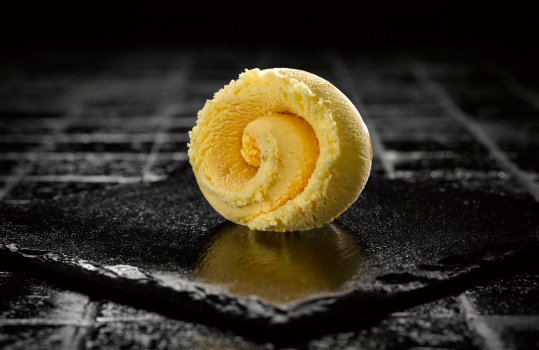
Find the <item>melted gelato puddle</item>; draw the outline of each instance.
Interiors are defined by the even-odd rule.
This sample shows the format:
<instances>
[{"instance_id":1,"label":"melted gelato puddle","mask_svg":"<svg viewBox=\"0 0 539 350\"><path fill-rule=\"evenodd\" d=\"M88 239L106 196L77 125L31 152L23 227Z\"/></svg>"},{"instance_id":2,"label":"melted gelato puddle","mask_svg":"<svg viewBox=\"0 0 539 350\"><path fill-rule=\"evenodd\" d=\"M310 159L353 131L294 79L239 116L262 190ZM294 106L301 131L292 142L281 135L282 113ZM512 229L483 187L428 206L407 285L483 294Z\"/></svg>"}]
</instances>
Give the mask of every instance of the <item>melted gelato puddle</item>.
<instances>
[{"instance_id":1,"label":"melted gelato puddle","mask_svg":"<svg viewBox=\"0 0 539 350\"><path fill-rule=\"evenodd\" d=\"M347 284L361 273L364 260L359 247L348 233L333 224L326 225L321 228L308 231L279 233L273 232L253 231L244 226L228 223L219 227L214 240L200 258L194 271L194 280L207 284L213 289L233 295L245 297L254 296L262 300L275 304L287 304L321 294L335 292L346 289Z\"/></svg>"}]
</instances>

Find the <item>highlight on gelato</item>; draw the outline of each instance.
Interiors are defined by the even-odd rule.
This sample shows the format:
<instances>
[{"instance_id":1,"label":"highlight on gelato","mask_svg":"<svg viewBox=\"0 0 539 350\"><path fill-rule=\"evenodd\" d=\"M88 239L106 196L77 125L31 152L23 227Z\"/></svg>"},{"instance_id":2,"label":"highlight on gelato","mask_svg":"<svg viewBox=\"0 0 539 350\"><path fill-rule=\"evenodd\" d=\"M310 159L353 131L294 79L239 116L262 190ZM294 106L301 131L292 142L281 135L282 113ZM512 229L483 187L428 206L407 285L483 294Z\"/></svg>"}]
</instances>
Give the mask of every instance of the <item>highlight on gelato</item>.
<instances>
[{"instance_id":1,"label":"highlight on gelato","mask_svg":"<svg viewBox=\"0 0 539 350\"><path fill-rule=\"evenodd\" d=\"M206 199L217 212L230 221L247 226L251 229L267 231L285 231L306 230L319 227L333 220L357 200L369 177L372 160L372 151L369 133L357 109L345 95L329 82L313 74L299 70L283 68L261 70L257 69L247 70L216 93L198 113L197 123L190 133L190 140L188 154L199 188Z\"/></svg>"}]
</instances>

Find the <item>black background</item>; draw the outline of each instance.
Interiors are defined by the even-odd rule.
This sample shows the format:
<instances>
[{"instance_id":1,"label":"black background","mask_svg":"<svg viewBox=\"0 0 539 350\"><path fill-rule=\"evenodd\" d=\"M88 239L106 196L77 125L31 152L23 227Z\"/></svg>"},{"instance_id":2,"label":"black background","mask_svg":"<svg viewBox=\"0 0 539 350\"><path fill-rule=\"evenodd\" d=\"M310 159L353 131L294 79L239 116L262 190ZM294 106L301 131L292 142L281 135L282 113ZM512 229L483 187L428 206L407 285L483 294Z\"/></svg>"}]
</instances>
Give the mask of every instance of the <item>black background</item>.
<instances>
[{"instance_id":1,"label":"black background","mask_svg":"<svg viewBox=\"0 0 539 350\"><path fill-rule=\"evenodd\" d=\"M148 1L144 2L122 1L40 1L13 1L0 7L0 27L3 46L12 49L44 47L79 48L99 46L116 47L149 45L222 45L237 44L304 47L335 46L343 48L374 47L411 47L418 48L455 47L469 47L513 54L531 54L537 44L537 31L536 12L531 5L524 5L512 2L406 1L328 1L324 2L260 1L245 2L231 1L210 2L206 1Z\"/></svg>"}]
</instances>

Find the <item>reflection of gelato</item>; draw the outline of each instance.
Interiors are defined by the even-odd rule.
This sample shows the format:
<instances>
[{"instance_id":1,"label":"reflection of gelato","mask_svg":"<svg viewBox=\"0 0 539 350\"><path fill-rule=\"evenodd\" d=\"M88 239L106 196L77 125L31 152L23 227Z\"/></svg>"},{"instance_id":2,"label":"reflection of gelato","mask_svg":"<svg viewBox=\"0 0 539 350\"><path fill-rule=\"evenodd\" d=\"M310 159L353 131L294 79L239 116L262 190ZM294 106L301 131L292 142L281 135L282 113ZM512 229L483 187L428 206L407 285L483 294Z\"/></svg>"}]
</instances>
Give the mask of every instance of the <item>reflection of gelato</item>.
<instances>
[{"instance_id":1,"label":"reflection of gelato","mask_svg":"<svg viewBox=\"0 0 539 350\"><path fill-rule=\"evenodd\" d=\"M336 291L343 287L344 283L359 272L361 260L361 255L358 247L349 234L331 224L318 229L300 232L290 232L279 234L250 230L246 227L230 223L224 225L199 262L195 271L195 279L202 282L216 285L229 293L242 296L254 295L270 302L282 304L325 292Z\"/></svg>"},{"instance_id":2,"label":"reflection of gelato","mask_svg":"<svg viewBox=\"0 0 539 350\"><path fill-rule=\"evenodd\" d=\"M214 99L207 102L198 115L197 124L190 133L189 158L200 189L213 208L229 220L258 230L281 231L304 230L319 227L335 218L345 210L357 199L369 176L372 154L369 134L356 108L338 89L318 76L302 71L282 68L263 70L254 69L241 74L237 81L233 81L215 94Z\"/></svg>"}]
</instances>

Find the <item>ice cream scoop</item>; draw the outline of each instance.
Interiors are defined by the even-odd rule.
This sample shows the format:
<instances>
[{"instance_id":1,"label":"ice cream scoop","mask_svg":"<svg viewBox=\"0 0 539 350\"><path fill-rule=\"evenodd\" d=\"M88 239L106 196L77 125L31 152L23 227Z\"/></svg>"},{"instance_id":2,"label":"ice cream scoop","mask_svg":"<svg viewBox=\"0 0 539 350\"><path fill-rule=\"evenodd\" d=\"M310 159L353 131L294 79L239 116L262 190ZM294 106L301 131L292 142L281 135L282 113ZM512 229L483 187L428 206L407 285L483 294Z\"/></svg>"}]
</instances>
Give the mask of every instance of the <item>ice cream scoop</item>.
<instances>
[{"instance_id":1,"label":"ice cream scoop","mask_svg":"<svg viewBox=\"0 0 539 350\"><path fill-rule=\"evenodd\" d=\"M214 209L227 219L255 230L282 231L304 230L319 227L331 221L348 208L358 198L368 179L372 160L372 150L368 131L358 111L346 96L326 80L305 71L281 68L263 70L255 69L246 71L215 94L198 113L197 123L190 133L189 158L198 184L203 195Z\"/></svg>"}]
</instances>

